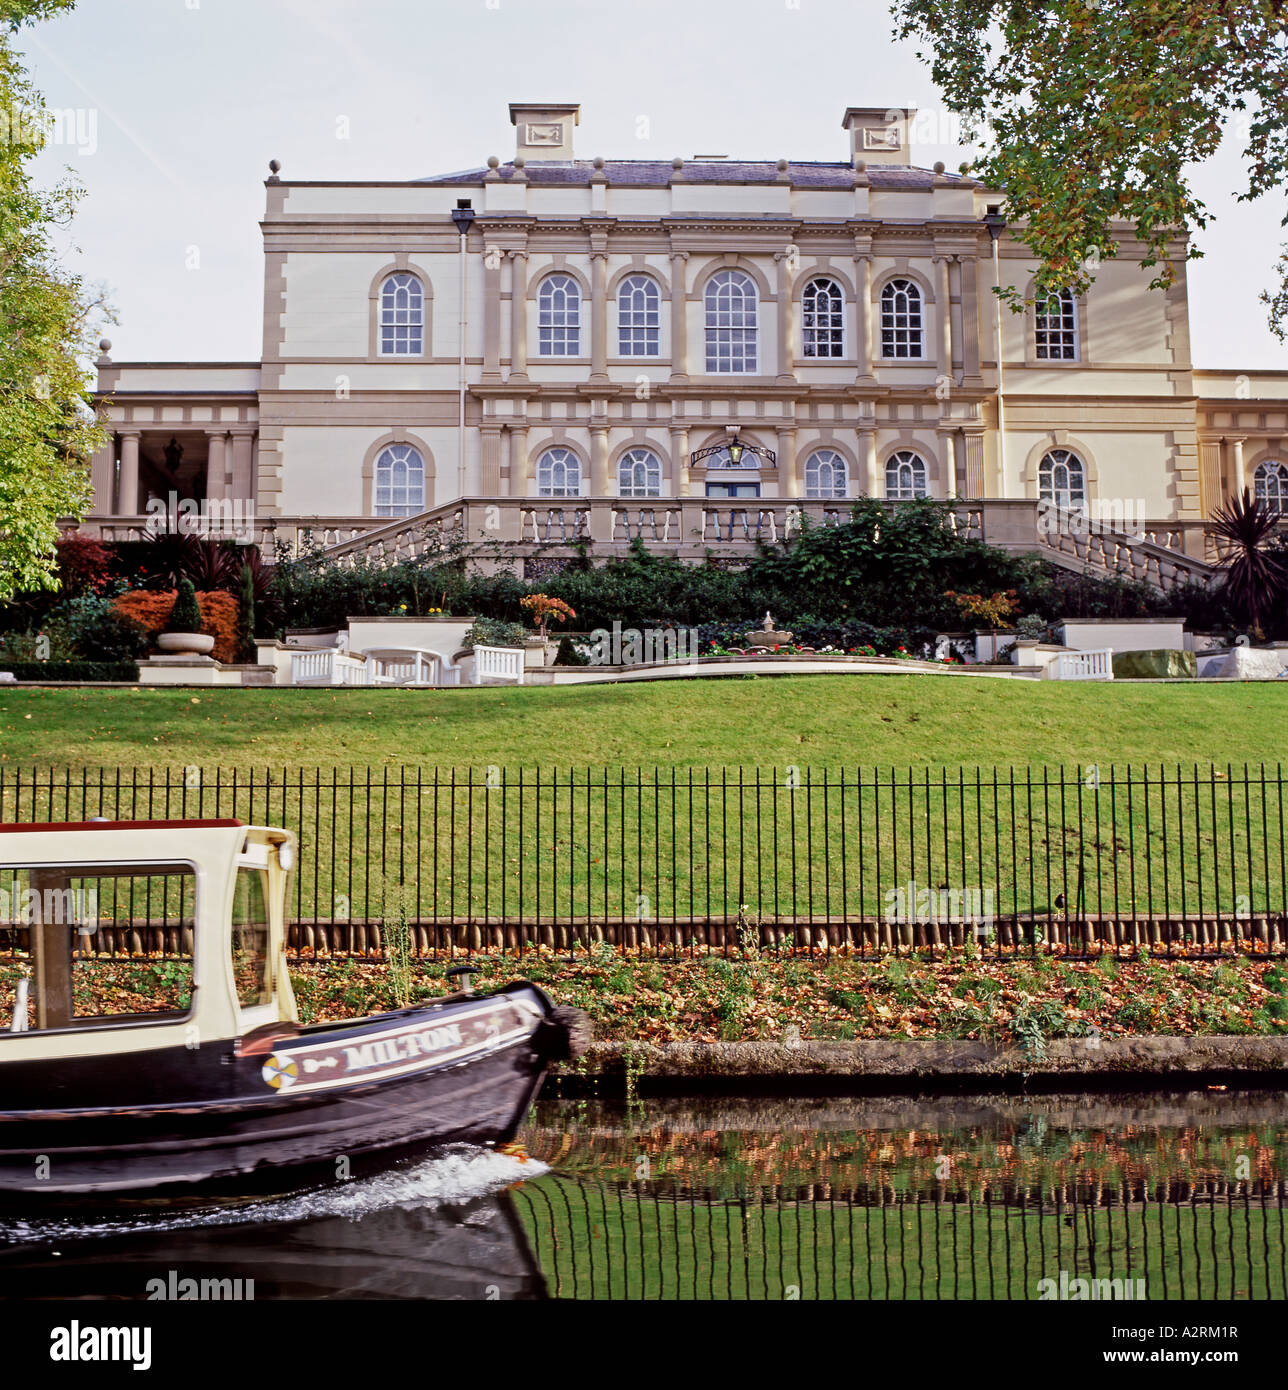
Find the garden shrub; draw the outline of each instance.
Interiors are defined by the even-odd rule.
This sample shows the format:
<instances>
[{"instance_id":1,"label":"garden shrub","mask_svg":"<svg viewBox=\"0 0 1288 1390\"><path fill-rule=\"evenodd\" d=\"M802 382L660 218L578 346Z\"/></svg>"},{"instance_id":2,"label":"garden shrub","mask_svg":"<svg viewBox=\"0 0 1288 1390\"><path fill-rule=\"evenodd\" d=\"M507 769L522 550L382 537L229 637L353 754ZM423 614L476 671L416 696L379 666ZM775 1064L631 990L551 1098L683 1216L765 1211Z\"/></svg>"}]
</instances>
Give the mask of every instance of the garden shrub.
<instances>
[{"instance_id":1,"label":"garden shrub","mask_svg":"<svg viewBox=\"0 0 1288 1390\"><path fill-rule=\"evenodd\" d=\"M19 682L84 681L137 682L139 678L138 664L131 662L102 662L75 660L64 661L24 662L0 659L0 670L12 672Z\"/></svg>"},{"instance_id":2,"label":"garden shrub","mask_svg":"<svg viewBox=\"0 0 1288 1390\"><path fill-rule=\"evenodd\" d=\"M175 599L164 629L165 633L200 633L202 629L201 624L201 612L196 596L195 588L191 580L184 578L179 582Z\"/></svg>"},{"instance_id":3,"label":"garden shrub","mask_svg":"<svg viewBox=\"0 0 1288 1390\"><path fill-rule=\"evenodd\" d=\"M528 637L528 631L519 623L495 619L482 618L477 620L465 634L464 646L471 649L476 645L508 647L523 647Z\"/></svg>"},{"instance_id":4,"label":"garden shrub","mask_svg":"<svg viewBox=\"0 0 1288 1390\"><path fill-rule=\"evenodd\" d=\"M172 591L133 590L117 596L113 601L115 608L126 616L137 621L152 638L163 631L195 631L207 633L216 639L212 654L219 662L232 663L237 660L239 605L236 596L222 591L201 593L193 596L198 605L198 620L193 628L179 628L172 626L172 614L176 604L176 594Z\"/></svg>"}]
</instances>

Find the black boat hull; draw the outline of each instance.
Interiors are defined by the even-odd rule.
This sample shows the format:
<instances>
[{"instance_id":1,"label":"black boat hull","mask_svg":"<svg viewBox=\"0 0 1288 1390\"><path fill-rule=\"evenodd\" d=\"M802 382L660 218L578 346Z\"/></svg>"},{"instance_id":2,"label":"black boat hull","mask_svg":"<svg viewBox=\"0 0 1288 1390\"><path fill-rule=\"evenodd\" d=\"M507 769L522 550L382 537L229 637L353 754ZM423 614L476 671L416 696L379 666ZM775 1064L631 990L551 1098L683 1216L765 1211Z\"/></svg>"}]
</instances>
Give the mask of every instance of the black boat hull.
<instances>
[{"instance_id":1,"label":"black boat hull","mask_svg":"<svg viewBox=\"0 0 1288 1390\"><path fill-rule=\"evenodd\" d=\"M96 1058L14 1064L0 1073L5 1110L0 1113L0 1192L31 1196L226 1185L251 1189L277 1184L286 1171L345 1179L358 1173L370 1157L452 1142L502 1143L512 1139L540 1088L549 1060L550 1002L539 989L521 984L490 998L448 1001L371 1020L232 1044L134 1054L123 1068ZM404 1057L408 1035L448 1044Z\"/></svg>"}]
</instances>

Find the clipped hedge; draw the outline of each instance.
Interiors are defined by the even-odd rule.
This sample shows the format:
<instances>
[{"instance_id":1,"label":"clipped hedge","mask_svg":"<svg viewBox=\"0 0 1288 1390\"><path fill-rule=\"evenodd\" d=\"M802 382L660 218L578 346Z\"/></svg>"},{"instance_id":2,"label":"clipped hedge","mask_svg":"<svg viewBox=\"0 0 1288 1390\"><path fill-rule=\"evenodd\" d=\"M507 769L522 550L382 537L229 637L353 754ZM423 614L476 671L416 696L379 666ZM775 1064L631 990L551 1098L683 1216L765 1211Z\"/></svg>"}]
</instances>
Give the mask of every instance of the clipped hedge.
<instances>
[{"instance_id":1,"label":"clipped hedge","mask_svg":"<svg viewBox=\"0 0 1288 1390\"><path fill-rule=\"evenodd\" d=\"M0 671L12 672L17 681L51 682L56 681L118 682L136 683L140 677L137 663L76 660L64 661L0 661Z\"/></svg>"}]
</instances>

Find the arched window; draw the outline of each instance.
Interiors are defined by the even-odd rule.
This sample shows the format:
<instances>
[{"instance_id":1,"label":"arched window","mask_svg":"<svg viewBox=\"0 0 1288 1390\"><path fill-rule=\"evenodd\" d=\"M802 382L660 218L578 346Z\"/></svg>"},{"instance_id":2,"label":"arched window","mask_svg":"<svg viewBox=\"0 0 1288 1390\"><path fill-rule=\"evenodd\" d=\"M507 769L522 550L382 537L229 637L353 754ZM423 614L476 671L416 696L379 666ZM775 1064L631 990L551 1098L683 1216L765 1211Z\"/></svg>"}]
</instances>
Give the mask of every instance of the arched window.
<instances>
[{"instance_id":1,"label":"arched window","mask_svg":"<svg viewBox=\"0 0 1288 1390\"><path fill-rule=\"evenodd\" d=\"M1066 449L1054 449L1044 455L1039 468L1039 497L1064 509L1082 508L1086 506L1085 466L1076 453Z\"/></svg>"},{"instance_id":2,"label":"arched window","mask_svg":"<svg viewBox=\"0 0 1288 1390\"><path fill-rule=\"evenodd\" d=\"M928 496L926 463L919 455L911 451L898 451L889 458L886 465L886 497L895 500L909 500Z\"/></svg>"},{"instance_id":3,"label":"arched window","mask_svg":"<svg viewBox=\"0 0 1288 1390\"><path fill-rule=\"evenodd\" d=\"M1281 513L1288 512L1288 466L1279 461L1267 461L1258 466L1254 475L1254 497L1265 501L1270 510Z\"/></svg>"},{"instance_id":4,"label":"arched window","mask_svg":"<svg viewBox=\"0 0 1288 1390\"><path fill-rule=\"evenodd\" d=\"M735 270L723 270L712 276L704 290L706 361L706 371L713 373L755 373L757 369L757 330L758 296L755 282L745 273Z\"/></svg>"},{"instance_id":5,"label":"arched window","mask_svg":"<svg viewBox=\"0 0 1288 1390\"><path fill-rule=\"evenodd\" d=\"M618 464L619 496L624 498L657 497L661 495L661 463L657 455L644 447L630 450L621 457Z\"/></svg>"},{"instance_id":6,"label":"arched window","mask_svg":"<svg viewBox=\"0 0 1288 1390\"><path fill-rule=\"evenodd\" d=\"M402 517L414 515L425 510L425 465L421 455L412 445L401 443L387 446L376 460L373 493L374 514L385 517Z\"/></svg>"},{"instance_id":7,"label":"arched window","mask_svg":"<svg viewBox=\"0 0 1288 1390\"><path fill-rule=\"evenodd\" d=\"M538 331L539 355L546 357L574 357L580 354L580 315L581 295L579 283L568 275L550 275L541 283L538 294Z\"/></svg>"},{"instance_id":8,"label":"arched window","mask_svg":"<svg viewBox=\"0 0 1288 1390\"><path fill-rule=\"evenodd\" d=\"M848 495L848 470L846 460L835 450L823 449L810 454L806 464L805 473L806 498L821 499L842 498Z\"/></svg>"},{"instance_id":9,"label":"arched window","mask_svg":"<svg viewBox=\"0 0 1288 1390\"><path fill-rule=\"evenodd\" d=\"M660 351L660 291L657 283L652 277L640 274L628 276L620 283L618 291L618 348L620 356L657 356Z\"/></svg>"},{"instance_id":10,"label":"arched window","mask_svg":"<svg viewBox=\"0 0 1288 1390\"><path fill-rule=\"evenodd\" d=\"M805 288L802 300L802 339L803 355L807 358L841 358L844 354L844 299L840 287L836 282L826 278L818 278L810 281Z\"/></svg>"},{"instance_id":11,"label":"arched window","mask_svg":"<svg viewBox=\"0 0 1288 1390\"><path fill-rule=\"evenodd\" d=\"M557 447L546 451L539 458L537 471L538 495L552 497L579 497L581 490L581 464L577 456L567 448Z\"/></svg>"},{"instance_id":12,"label":"arched window","mask_svg":"<svg viewBox=\"0 0 1288 1390\"><path fill-rule=\"evenodd\" d=\"M890 359L918 359L923 357L923 319L922 294L917 284L910 279L893 279L883 287L881 295L881 332L883 357Z\"/></svg>"},{"instance_id":13,"label":"arched window","mask_svg":"<svg viewBox=\"0 0 1288 1390\"><path fill-rule=\"evenodd\" d=\"M1077 361L1078 357L1078 331L1076 302L1070 290L1061 288L1044 303L1035 306L1035 341L1036 357L1041 360Z\"/></svg>"},{"instance_id":14,"label":"arched window","mask_svg":"<svg viewBox=\"0 0 1288 1390\"><path fill-rule=\"evenodd\" d=\"M380 355L421 355L424 350L424 291L420 280L409 272L399 272L386 278L381 287L380 300Z\"/></svg>"}]
</instances>

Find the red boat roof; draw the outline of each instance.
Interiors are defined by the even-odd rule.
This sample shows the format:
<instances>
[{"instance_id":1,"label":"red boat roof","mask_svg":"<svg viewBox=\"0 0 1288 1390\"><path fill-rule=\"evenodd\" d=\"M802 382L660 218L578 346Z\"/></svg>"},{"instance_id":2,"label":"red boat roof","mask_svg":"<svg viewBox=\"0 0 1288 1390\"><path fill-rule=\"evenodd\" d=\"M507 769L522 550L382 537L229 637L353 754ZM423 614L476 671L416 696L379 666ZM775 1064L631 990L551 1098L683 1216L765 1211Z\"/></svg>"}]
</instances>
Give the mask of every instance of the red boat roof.
<instances>
[{"instance_id":1,"label":"red boat roof","mask_svg":"<svg viewBox=\"0 0 1288 1390\"><path fill-rule=\"evenodd\" d=\"M0 833L99 830L145 829L168 829L184 827L241 827L246 824L237 819L222 818L216 819L144 820L97 820L70 822L0 823Z\"/></svg>"}]
</instances>

